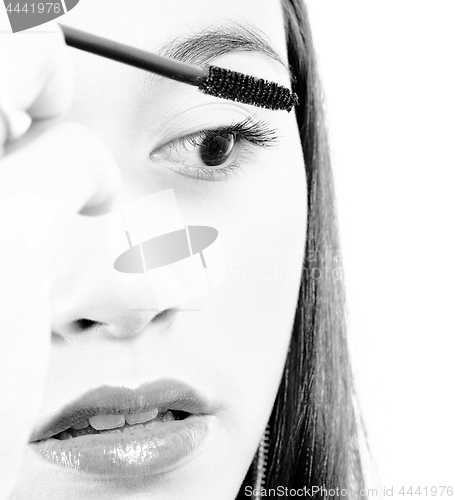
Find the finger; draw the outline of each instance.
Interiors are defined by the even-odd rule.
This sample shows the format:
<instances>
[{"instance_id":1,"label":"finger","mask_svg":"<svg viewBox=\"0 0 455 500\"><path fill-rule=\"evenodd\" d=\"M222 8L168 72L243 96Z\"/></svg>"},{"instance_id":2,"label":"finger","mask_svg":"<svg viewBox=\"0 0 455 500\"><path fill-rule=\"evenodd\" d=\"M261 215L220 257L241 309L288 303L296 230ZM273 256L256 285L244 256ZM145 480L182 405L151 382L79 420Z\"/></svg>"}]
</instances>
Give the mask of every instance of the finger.
<instances>
[{"instance_id":1,"label":"finger","mask_svg":"<svg viewBox=\"0 0 455 500\"><path fill-rule=\"evenodd\" d=\"M80 125L68 123L62 123L44 131L35 137L27 138L14 144L0 163L0 200L7 200L11 203L16 204L17 216L21 210L20 205L31 207L35 204L48 207L63 217L86 210L99 208L107 212L120 186L120 173L114 159L107 149L88 131Z\"/></svg>"},{"instance_id":2,"label":"finger","mask_svg":"<svg viewBox=\"0 0 455 500\"><path fill-rule=\"evenodd\" d=\"M3 68L1 80L8 79L7 86L8 95L14 105L20 110L28 111L33 118L51 118L64 113L70 105L73 93L73 74L68 51L62 31L56 23L48 23L45 30L28 30L19 34L1 34L0 39L0 51L4 57L0 62L6 64L7 72Z\"/></svg>"},{"instance_id":3,"label":"finger","mask_svg":"<svg viewBox=\"0 0 455 500\"><path fill-rule=\"evenodd\" d=\"M14 115L14 109L17 113L25 111L34 119L42 120L62 116L69 107L71 103L73 92L73 82L72 67L62 32L57 23L48 23L45 30L30 30L17 34L1 33L0 38L0 97L2 104L12 110L9 114ZM0 146L4 145L6 138L4 123L0 128Z\"/></svg>"}]
</instances>

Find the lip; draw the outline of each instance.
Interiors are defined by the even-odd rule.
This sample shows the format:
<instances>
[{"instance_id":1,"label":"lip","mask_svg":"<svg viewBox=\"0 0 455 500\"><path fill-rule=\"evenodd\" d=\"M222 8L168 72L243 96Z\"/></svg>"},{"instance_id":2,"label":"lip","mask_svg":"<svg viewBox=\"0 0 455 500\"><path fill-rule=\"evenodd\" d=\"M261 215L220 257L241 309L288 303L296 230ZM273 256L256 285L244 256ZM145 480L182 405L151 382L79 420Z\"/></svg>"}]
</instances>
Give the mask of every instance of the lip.
<instances>
[{"instance_id":1,"label":"lip","mask_svg":"<svg viewBox=\"0 0 455 500\"><path fill-rule=\"evenodd\" d=\"M161 380L141 385L136 389L121 387L103 386L85 393L82 397L64 407L59 414L33 433L30 439L29 448L51 463L82 472L119 477L139 476L161 473L173 467L200 446L208 433L212 409L207 402L190 386L174 380ZM166 422L157 422L147 428L143 427L133 427L120 433L108 434L91 434L62 440L51 437L71 427L81 421L100 414L119 414L144 412L163 407L170 409L183 411L192 414L185 419Z\"/></svg>"}]
</instances>

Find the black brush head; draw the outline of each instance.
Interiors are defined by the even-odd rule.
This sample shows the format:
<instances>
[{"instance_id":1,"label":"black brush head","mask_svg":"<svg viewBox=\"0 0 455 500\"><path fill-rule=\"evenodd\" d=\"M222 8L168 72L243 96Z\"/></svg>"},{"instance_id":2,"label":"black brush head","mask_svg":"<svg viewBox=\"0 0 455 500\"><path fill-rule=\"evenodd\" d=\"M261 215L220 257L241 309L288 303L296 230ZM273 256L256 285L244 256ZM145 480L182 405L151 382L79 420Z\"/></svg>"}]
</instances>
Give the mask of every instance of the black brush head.
<instances>
[{"instance_id":1,"label":"black brush head","mask_svg":"<svg viewBox=\"0 0 455 500\"><path fill-rule=\"evenodd\" d=\"M290 112L294 106L298 105L298 95L287 88L276 83L237 72L214 66L208 66L208 75L199 85L199 90L205 94L272 110L286 110Z\"/></svg>"}]
</instances>

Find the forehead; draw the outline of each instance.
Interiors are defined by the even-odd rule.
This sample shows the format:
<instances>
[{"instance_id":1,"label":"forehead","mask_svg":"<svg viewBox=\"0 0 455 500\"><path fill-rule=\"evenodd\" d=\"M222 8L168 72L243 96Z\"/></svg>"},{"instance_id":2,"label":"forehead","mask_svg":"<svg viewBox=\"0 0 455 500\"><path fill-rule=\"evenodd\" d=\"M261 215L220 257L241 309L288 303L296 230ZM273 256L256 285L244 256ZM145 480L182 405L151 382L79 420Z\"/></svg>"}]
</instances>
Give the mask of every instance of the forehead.
<instances>
[{"instance_id":1,"label":"forehead","mask_svg":"<svg viewBox=\"0 0 455 500\"><path fill-rule=\"evenodd\" d=\"M77 7L65 16L65 23L100 35L150 51L159 52L167 51L172 44L180 40L199 36L205 32L218 33L218 39L214 39L214 44L222 44L224 35L233 39L237 36L248 38L248 33L252 33L265 42L279 58L286 62L286 47L282 12L280 0L106 0L82 0ZM245 50L241 43L238 50Z\"/></svg>"}]
</instances>

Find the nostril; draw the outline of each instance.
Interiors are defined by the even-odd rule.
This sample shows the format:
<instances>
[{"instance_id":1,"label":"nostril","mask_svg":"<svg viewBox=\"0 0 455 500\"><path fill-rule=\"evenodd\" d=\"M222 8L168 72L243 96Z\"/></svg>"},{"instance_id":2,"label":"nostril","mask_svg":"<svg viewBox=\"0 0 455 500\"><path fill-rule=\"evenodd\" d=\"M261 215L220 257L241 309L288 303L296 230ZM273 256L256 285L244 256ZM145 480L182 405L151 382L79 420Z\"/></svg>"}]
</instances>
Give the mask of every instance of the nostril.
<instances>
[{"instance_id":1,"label":"nostril","mask_svg":"<svg viewBox=\"0 0 455 500\"><path fill-rule=\"evenodd\" d=\"M154 322L156 322L160 320L169 313L170 309L165 309L157 314L152 320Z\"/></svg>"},{"instance_id":2,"label":"nostril","mask_svg":"<svg viewBox=\"0 0 455 500\"><path fill-rule=\"evenodd\" d=\"M111 334L119 338L130 337L140 332L149 324L154 324L158 329L157 331L167 328L179 311L178 308L168 308L158 312L156 310L139 310L146 314L138 314L135 309L124 314L112 317L110 322L106 323L85 318L80 318L71 322L68 326L66 331L69 335L73 334L90 333L97 331Z\"/></svg>"},{"instance_id":3,"label":"nostril","mask_svg":"<svg viewBox=\"0 0 455 500\"><path fill-rule=\"evenodd\" d=\"M178 312L178 308L169 308L162 311L155 316L152 321L154 323L164 323L162 324L168 323L176 316Z\"/></svg>"},{"instance_id":4,"label":"nostril","mask_svg":"<svg viewBox=\"0 0 455 500\"><path fill-rule=\"evenodd\" d=\"M75 326L76 326L78 330L86 330L92 327L97 324L98 324L98 322L83 318L81 319L79 319L73 322Z\"/></svg>"}]
</instances>

